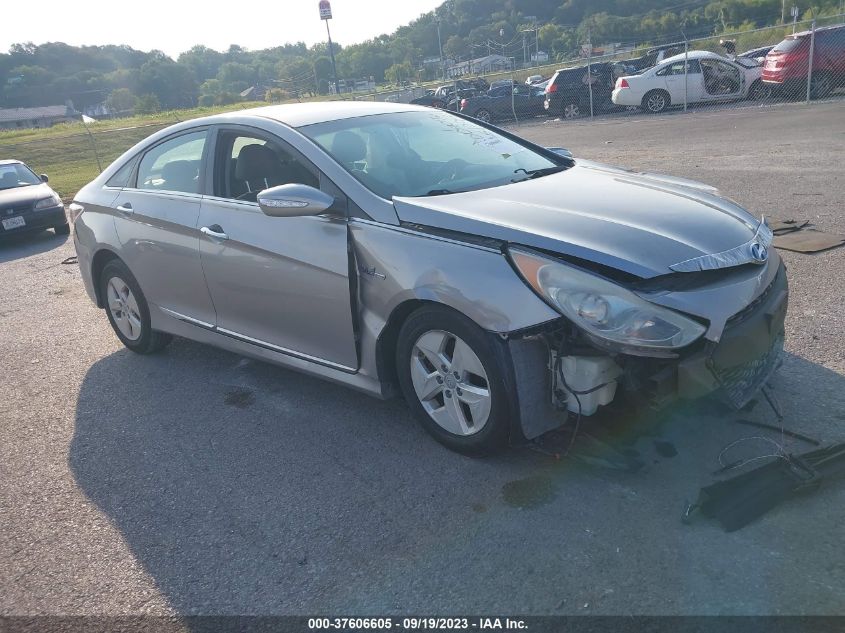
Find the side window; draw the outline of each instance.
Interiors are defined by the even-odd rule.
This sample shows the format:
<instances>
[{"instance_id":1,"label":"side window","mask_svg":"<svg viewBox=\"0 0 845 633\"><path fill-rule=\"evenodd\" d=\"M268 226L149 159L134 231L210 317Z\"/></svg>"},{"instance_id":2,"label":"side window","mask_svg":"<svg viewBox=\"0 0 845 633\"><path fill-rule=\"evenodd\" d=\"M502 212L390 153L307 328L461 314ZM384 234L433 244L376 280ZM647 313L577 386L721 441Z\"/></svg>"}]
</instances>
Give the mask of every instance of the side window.
<instances>
[{"instance_id":1,"label":"side window","mask_svg":"<svg viewBox=\"0 0 845 633\"><path fill-rule=\"evenodd\" d=\"M147 152L141 160L138 171L137 184L138 189L157 191L171 191L189 193L199 193L199 176L203 152L207 137L207 130L182 135L160 144Z\"/></svg>"},{"instance_id":2,"label":"side window","mask_svg":"<svg viewBox=\"0 0 845 633\"><path fill-rule=\"evenodd\" d=\"M224 132L220 132L215 170L215 195L225 198L252 202L256 202L258 191L285 184L305 184L316 188L320 187L319 171L294 149L280 141L238 132Z\"/></svg>"},{"instance_id":3,"label":"side window","mask_svg":"<svg viewBox=\"0 0 845 633\"><path fill-rule=\"evenodd\" d=\"M138 161L138 157L136 156L128 161L107 181L106 186L110 187L121 188L129 186L129 180Z\"/></svg>"}]
</instances>

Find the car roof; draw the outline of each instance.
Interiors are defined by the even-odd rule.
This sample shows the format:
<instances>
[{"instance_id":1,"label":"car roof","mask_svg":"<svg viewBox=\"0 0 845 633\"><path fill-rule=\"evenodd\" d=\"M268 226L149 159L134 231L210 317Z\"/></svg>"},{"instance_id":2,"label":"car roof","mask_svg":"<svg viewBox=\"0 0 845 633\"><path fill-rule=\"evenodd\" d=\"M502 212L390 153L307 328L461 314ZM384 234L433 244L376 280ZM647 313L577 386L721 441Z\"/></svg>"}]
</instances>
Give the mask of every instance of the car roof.
<instances>
[{"instance_id":1,"label":"car roof","mask_svg":"<svg viewBox=\"0 0 845 633\"><path fill-rule=\"evenodd\" d=\"M330 101L266 106L238 111L204 118L203 122L209 124L221 121L225 121L232 115L261 118L274 120L292 127L299 127L336 120L365 116L421 110L428 111L423 106L395 103L379 102Z\"/></svg>"},{"instance_id":2,"label":"car roof","mask_svg":"<svg viewBox=\"0 0 845 633\"><path fill-rule=\"evenodd\" d=\"M815 31L817 35L821 32L835 31L836 30L845 28L845 24L839 24L837 25L833 25L821 27L817 27ZM810 36L813 32L810 30L806 30L797 33L786 35L784 39L787 40L802 38Z\"/></svg>"},{"instance_id":3,"label":"car roof","mask_svg":"<svg viewBox=\"0 0 845 633\"><path fill-rule=\"evenodd\" d=\"M672 63L682 61L686 58L691 59L716 59L724 61L731 61L724 56L708 51L701 51L697 50L695 51L690 51L687 53L682 53L662 60L659 65L663 65L667 63Z\"/></svg>"},{"instance_id":4,"label":"car roof","mask_svg":"<svg viewBox=\"0 0 845 633\"><path fill-rule=\"evenodd\" d=\"M3 159L5 160L0 160L0 165L21 164L23 164L22 161L17 160L13 159Z\"/></svg>"}]
</instances>

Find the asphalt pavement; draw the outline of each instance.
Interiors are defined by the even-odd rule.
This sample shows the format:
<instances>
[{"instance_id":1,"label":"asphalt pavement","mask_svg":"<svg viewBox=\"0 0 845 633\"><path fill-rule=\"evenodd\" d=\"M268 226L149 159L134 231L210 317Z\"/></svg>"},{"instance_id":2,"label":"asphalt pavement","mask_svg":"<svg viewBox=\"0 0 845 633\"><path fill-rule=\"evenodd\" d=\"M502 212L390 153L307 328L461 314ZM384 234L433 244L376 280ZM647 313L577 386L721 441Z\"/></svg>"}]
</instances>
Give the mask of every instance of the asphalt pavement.
<instances>
[{"instance_id":1,"label":"asphalt pavement","mask_svg":"<svg viewBox=\"0 0 845 633\"><path fill-rule=\"evenodd\" d=\"M845 558L841 546L845 513L845 480L830 483L813 494L787 502L758 521L732 534L700 516L687 526L680 520L684 508L713 477L722 448L742 437L765 436L796 452L812 448L786 436L735 424L736 417L773 422L764 402L738 417L705 402L676 408L647 431L623 428L612 441L646 464L634 474L517 448L488 460L462 457L436 444L415 424L401 400L383 402L325 382L180 339L158 356L139 357L123 349L104 316L84 294L77 266L61 263L73 254L72 240L47 232L0 244L0 614L401 614L406 613L547 614L845 614ZM510 128L539 143L567 147L580 157L703 180L759 215L810 220L820 229L845 234L845 104L838 102L595 121L537 121ZM772 382L789 427L828 442L845 440L845 247L816 255L784 254L791 286L785 364ZM733 448L732 459L766 454L772 447L761 439Z\"/></svg>"}]
</instances>

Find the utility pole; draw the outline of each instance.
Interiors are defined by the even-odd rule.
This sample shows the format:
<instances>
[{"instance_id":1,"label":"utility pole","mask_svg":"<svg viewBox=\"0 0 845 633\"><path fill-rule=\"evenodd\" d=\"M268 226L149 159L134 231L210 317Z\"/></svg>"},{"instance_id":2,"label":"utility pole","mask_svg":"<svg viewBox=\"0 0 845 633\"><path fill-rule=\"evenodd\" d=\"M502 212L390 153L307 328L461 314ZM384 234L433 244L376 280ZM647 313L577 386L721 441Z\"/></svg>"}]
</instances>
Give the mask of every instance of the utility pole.
<instances>
[{"instance_id":1,"label":"utility pole","mask_svg":"<svg viewBox=\"0 0 845 633\"><path fill-rule=\"evenodd\" d=\"M527 43L526 34L525 36L526 31L523 31L523 43L524 63L524 67L527 66Z\"/></svg>"},{"instance_id":2,"label":"utility pole","mask_svg":"<svg viewBox=\"0 0 845 633\"><path fill-rule=\"evenodd\" d=\"M440 26L441 28L441 21L439 16L435 18L436 20L438 39L440 62L442 78L445 82L446 75L445 66L445 61L443 57L443 53Z\"/></svg>"},{"instance_id":3,"label":"utility pole","mask_svg":"<svg viewBox=\"0 0 845 633\"><path fill-rule=\"evenodd\" d=\"M339 95L339 87L333 46L330 34L329 22L332 18L331 6L329 0L320 0L319 7L321 20L324 20L326 24L328 40L328 45L331 57L333 80L335 91L335 95Z\"/></svg>"}]
</instances>

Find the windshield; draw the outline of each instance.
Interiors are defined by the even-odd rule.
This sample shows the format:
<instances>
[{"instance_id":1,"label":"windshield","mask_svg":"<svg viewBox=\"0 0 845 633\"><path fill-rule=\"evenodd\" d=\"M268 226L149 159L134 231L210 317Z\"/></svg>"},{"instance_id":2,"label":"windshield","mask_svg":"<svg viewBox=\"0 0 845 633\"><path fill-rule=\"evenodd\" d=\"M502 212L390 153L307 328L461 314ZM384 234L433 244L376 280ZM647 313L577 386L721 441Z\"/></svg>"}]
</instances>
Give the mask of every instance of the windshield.
<instances>
[{"instance_id":1,"label":"windshield","mask_svg":"<svg viewBox=\"0 0 845 633\"><path fill-rule=\"evenodd\" d=\"M366 187L381 197L438 195L493 187L543 175L545 170L563 169L570 164L564 158L557 162L496 132L449 113L432 110L395 113L346 119L306 126L299 129L324 149Z\"/></svg>"},{"instance_id":2,"label":"windshield","mask_svg":"<svg viewBox=\"0 0 845 633\"><path fill-rule=\"evenodd\" d=\"M12 164L0 165L0 190L10 189L20 187L40 184L42 180L24 165L17 162Z\"/></svg>"}]
</instances>

